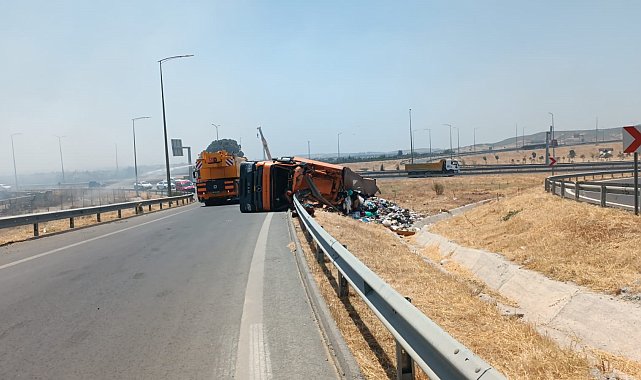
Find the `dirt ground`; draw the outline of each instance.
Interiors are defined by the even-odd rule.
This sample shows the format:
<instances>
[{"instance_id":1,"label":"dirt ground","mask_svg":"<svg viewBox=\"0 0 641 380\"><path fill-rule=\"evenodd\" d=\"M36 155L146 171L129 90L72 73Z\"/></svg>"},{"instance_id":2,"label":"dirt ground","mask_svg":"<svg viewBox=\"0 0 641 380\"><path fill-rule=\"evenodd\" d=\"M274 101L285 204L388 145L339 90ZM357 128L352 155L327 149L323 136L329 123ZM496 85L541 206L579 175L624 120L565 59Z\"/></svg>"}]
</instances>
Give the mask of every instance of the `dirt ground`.
<instances>
[{"instance_id":1,"label":"dirt ground","mask_svg":"<svg viewBox=\"0 0 641 380\"><path fill-rule=\"evenodd\" d=\"M536 174L523 174L472 176L405 179L381 179L377 180L383 198L396 202L401 206L426 215L432 215L444 210L448 210L483 200L500 198L519 194L528 189L538 187L542 187L547 174ZM443 194L438 195L434 189L435 183L443 186Z\"/></svg>"}]
</instances>

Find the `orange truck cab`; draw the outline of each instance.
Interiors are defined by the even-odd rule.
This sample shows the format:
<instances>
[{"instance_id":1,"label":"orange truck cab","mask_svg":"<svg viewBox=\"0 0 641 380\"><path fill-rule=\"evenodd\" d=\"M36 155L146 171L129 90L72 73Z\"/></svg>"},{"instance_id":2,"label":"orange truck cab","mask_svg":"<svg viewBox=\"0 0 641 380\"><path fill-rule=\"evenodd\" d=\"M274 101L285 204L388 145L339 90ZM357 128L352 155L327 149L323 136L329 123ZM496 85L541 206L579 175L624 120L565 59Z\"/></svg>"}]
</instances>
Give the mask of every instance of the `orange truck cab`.
<instances>
[{"instance_id":1,"label":"orange truck cab","mask_svg":"<svg viewBox=\"0 0 641 380\"><path fill-rule=\"evenodd\" d=\"M208 206L238 199L238 191L240 172L240 165L246 159L231 154L226 151L222 150L215 152L211 152L203 151L196 161L196 168L195 172L196 182L196 193L199 201Z\"/></svg>"}]
</instances>

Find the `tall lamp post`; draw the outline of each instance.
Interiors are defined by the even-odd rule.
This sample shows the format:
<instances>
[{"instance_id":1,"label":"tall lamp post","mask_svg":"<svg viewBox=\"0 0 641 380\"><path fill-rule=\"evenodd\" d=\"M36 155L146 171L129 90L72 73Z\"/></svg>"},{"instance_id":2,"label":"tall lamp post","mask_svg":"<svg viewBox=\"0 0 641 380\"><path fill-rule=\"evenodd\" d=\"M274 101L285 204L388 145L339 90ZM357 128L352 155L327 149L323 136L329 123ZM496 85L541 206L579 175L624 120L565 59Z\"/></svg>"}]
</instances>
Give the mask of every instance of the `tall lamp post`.
<instances>
[{"instance_id":1,"label":"tall lamp post","mask_svg":"<svg viewBox=\"0 0 641 380\"><path fill-rule=\"evenodd\" d=\"M11 140L12 152L13 161L14 171L15 186L15 190L18 191L18 182L16 166L15 153L14 145L14 141L13 137L19 135L23 134L21 133L14 133L10 135Z\"/></svg>"},{"instance_id":2,"label":"tall lamp post","mask_svg":"<svg viewBox=\"0 0 641 380\"><path fill-rule=\"evenodd\" d=\"M66 182L65 177L64 167L62 150L61 145L61 139L67 136L63 136L53 135L58 138L59 142L59 148L61 164L62 176L62 183L64 183Z\"/></svg>"},{"instance_id":3,"label":"tall lamp post","mask_svg":"<svg viewBox=\"0 0 641 380\"><path fill-rule=\"evenodd\" d=\"M432 148L431 133L431 129L429 128L423 129L427 131L428 131L429 143L429 153L431 159L432 153Z\"/></svg>"},{"instance_id":4,"label":"tall lamp post","mask_svg":"<svg viewBox=\"0 0 641 380\"><path fill-rule=\"evenodd\" d=\"M448 126L449 126L449 132L450 150L450 157L452 160L453 156L452 139L452 125L450 124L443 124L441 125Z\"/></svg>"},{"instance_id":5,"label":"tall lamp post","mask_svg":"<svg viewBox=\"0 0 641 380\"><path fill-rule=\"evenodd\" d=\"M411 162L413 165L414 161L414 156L413 137L412 133L411 114L411 108L409 108L409 124L410 140L410 144Z\"/></svg>"},{"instance_id":6,"label":"tall lamp post","mask_svg":"<svg viewBox=\"0 0 641 380\"><path fill-rule=\"evenodd\" d=\"M218 142L219 138L219 127L222 125L218 124L216 124L212 123L210 124L216 128L216 139Z\"/></svg>"},{"instance_id":7,"label":"tall lamp post","mask_svg":"<svg viewBox=\"0 0 641 380\"><path fill-rule=\"evenodd\" d=\"M456 129L457 133L457 155L460 160L460 128L458 127L452 127Z\"/></svg>"},{"instance_id":8,"label":"tall lamp post","mask_svg":"<svg viewBox=\"0 0 641 380\"><path fill-rule=\"evenodd\" d=\"M339 132L337 135L337 164L340 160L340 136L342 133L343 132Z\"/></svg>"},{"instance_id":9,"label":"tall lamp post","mask_svg":"<svg viewBox=\"0 0 641 380\"><path fill-rule=\"evenodd\" d=\"M552 156L556 158L555 153L555 144L554 142L555 138L554 131L555 133L554 118L554 114L551 112L547 112L551 115L552 127L551 135L552 151Z\"/></svg>"},{"instance_id":10,"label":"tall lamp post","mask_svg":"<svg viewBox=\"0 0 641 380\"><path fill-rule=\"evenodd\" d=\"M146 116L142 116L140 117L132 118L133 143L134 153L135 174L136 190L137 197L139 194L139 189L137 185L138 184L138 180L137 159L136 140L135 121L137 120L146 119L150 119L150 117Z\"/></svg>"},{"instance_id":11,"label":"tall lamp post","mask_svg":"<svg viewBox=\"0 0 641 380\"><path fill-rule=\"evenodd\" d=\"M476 152L476 131L478 128L479 127L475 127L474 129L473 127L473 152Z\"/></svg>"},{"instance_id":12,"label":"tall lamp post","mask_svg":"<svg viewBox=\"0 0 641 380\"><path fill-rule=\"evenodd\" d=\"M163 83L162 66L163 62L174 59L181 58L193 57L193 55L180 55L178 56L173 56L164 58L158 61L159 62L160 74L162 107L163 117L164 141L166 168L167 192L168 196L171 196L171 182L169 160L169 156L167 138L166 116L165 113L164 90Z\"/></svg>"}]
</instances>

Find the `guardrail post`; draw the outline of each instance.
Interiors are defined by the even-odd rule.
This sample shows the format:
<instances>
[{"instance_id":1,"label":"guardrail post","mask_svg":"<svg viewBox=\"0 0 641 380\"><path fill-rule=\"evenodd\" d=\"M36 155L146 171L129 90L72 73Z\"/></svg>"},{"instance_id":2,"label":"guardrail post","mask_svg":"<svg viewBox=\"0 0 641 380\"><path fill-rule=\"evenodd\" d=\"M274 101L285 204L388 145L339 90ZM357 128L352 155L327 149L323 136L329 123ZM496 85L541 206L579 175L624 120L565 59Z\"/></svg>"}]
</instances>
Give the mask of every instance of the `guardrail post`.
<instances>
[{"instance_id":1,"label":"guardrail post","mask_svg":"<svg viewBox=\"0 0 641 380\"><path fill-rule=\"evenodd\" d=\"M606 187L605 185L601 185L600 201L601 207L606 207L606 198L607 192Z\"/></svg>"},{"instance_id":2,"label":"guardrail post","mask_svg":"<svg viewBox=\"0 0 641 380\"><path fill-rule=\"evenodd\" d=\"M39 237L39 227L38 223L34 223L33 226L33 231L34 237Z\"/></svg>"},{"instance_id":3,"label":"guardrail post","mask_svg":"<svg viewBox=\"0 0 641 380\"><path fill-rule=\"evenodd\" d=\"M69 228L73 229L74 228L75 228L74 218L72 216L69 220Z\"/></svg>"},{"instance_id":4,"label":"guardrail post","mask_svg":"<svg viewBox=\"0 0 641 380\"><path fill-rule=\"evenodd\" d=\"M565 198L565 181L562 180L561 183L561 197L564 198Z\"/></svg>"},{"instance_id":5,"label":"guardrail post","mask_svg":"<svg viewBox=\"0 0 641 380\"><path fill-rule=\"evenodd\" d=\"M347 280L342 274L339 270L338 273L338 296L341 298L348 297L349 295L349 289Z\"/></svg>"},{"instance_id":6,"label":"guardrail post","mask_svg":"<svg viewBox=\"0 0 641 380\"><path fill-rule=\"evenodd\" d=\"M97 212L96 217L97 222L101 222L101 215L102 214L98 213Z\"/></svg>"},{"instance_id":7,"label":"guardrail post","mask_svg":"<svg viewBox=\"0 0 641 380\"><path fill-rule=\"evenodd\" d=\"M148 211L151 212L152 210L152 206L150 203L148 206Z\"/></svg>"},{"instance_id":8,"label":"guardrail post","mask_svg":"<svg viewBox=\"0 0 641 380\"><path fill-rule=\"evenodd\" d=\"M396 379L399 380L414 380L415 378L414 362L410 356L403 348L397 340L396 343L396 370L397 374ZM409 297L405 297L407 301L411 303L411 299Z\"/></svg>"},{"instance_id":9,"label":"guardrail post","mask_svg":"<svg viewBox=\"0 0 641 380\"><path fill-rule=\"evenodd\" d=\"M160 208L161 211L163 208L163 206L162 202L159 202Z\"/></svg>"},{"instance_id":10,"label":"guardrail post","mask_svg":"<svg viewBox=\"0 0 641 380\"><path fill-rule=\"evenodd\" d=\"M171 199L168 203L168 207L171 208L172 204L172 203Z\"/></svg>"},{"instance_id":11,"label":"guardrail post","mask_svg":"<svg viewBox=\"0 0 641 380\"><path fill-rule=\"evenodd\" d=\"M544 182L545 186L545 191L548 192L550 191L550 187L549 180L547 177Z\"/></svg>"},{"instance_id":12,"label":"guardrail post","mask_svg":"<svg viewBox=\"0 0 641 380\"><path fill-rule=\"evenodd\" d=\"M120 209L117 211L117 216L118 218L122 218L122 213Z\"/></svg>"},{"instance_id":13,"label":"guardrail post","mask_svg":"<svg viewBox=\"0 0 641 380\"><path fill-rule=\"evenodd\" d=\"M577 177L577 182L575 182L575 200L578 201L579 201L579 190L580 186Z\"/></svg>"},{"instance_id":14,"label":"guardrail post","mask_svg":"<svg viewBox=\"0 0 641 380\"><path fill-rule=\"evenodd\" d=\"M551 193L554 195L556 195L556 183L553 179L550 184L551 186Z\"/></svg>"}]
</instances>

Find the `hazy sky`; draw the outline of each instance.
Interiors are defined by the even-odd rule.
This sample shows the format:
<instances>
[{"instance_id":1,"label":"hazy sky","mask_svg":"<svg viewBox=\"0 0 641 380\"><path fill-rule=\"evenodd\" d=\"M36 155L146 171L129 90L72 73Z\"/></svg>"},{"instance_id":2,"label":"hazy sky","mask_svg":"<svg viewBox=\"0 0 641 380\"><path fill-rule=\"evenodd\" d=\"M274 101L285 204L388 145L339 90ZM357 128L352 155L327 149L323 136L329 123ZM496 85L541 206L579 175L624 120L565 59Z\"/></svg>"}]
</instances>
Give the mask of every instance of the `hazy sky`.
<instances>
[{"instance_id":1,"label":"hazy sky","mask_svg":"<svg viewBox=\"0 0 641 380\"><path fill-rule=\"evenodd\" d=\"M1 1L0 7L0 174L12 174L10 133L21 132L14 139L19 173L59 170L58 135L62 135L65 170L115 167L116 143L120 166L133 165L131 117L152 116L137 122L139 164L164 163L158 59L173 55L194 54L193 58L170 61L163 65L168 134L200 152L216 135L211 123L221 124L220 137L240 139L249 158L262 158L255 126L261 124L274 156L306 152L309 139L313 153L336 152L337 133L341 131L341 152L409 149L408 110L411 106L418 147L427 147L427 128L432 128L433 147L449 146L446 122L461 128L461 145L472 144L472 129L477 128L477 141L496 141L513 135L515 122L528 133L543 130L550 124L548 111L554 112L557 130L593 128L598 115L602 128L641 122L640 70L641 2L635 1L379 1L57 1L22 1Z\"/></svg>"}]
</instances>

